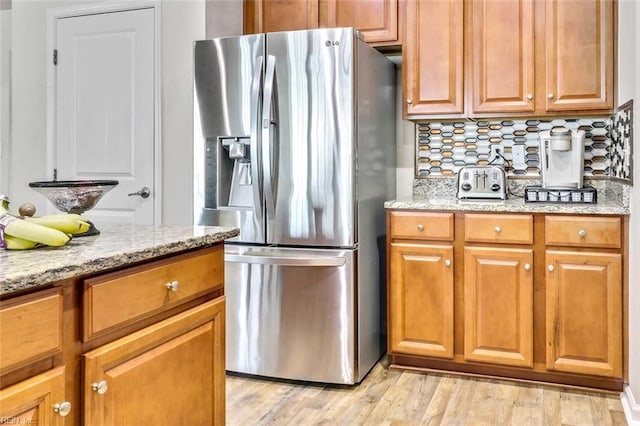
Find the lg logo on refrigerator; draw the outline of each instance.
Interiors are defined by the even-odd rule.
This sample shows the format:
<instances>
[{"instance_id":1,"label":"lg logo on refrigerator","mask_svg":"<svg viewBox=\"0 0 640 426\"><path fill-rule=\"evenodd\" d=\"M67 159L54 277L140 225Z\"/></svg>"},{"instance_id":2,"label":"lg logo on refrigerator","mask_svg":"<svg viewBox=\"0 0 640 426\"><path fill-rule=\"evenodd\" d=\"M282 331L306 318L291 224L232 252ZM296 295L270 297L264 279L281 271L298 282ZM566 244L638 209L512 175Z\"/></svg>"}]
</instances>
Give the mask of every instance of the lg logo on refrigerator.
<instances>
[{"instance_id":1,"label":"lg logo on refrigerator","mask_svg":"<svg viewBox=\"0 0 640 426\"><path fill-rule=\"evenodd\" d=\"M329 47L334 46L339 46L340 44L341 43L337 40L334 41L328 40L325 42L325 46Z\"/></svg>"}]
</instances>

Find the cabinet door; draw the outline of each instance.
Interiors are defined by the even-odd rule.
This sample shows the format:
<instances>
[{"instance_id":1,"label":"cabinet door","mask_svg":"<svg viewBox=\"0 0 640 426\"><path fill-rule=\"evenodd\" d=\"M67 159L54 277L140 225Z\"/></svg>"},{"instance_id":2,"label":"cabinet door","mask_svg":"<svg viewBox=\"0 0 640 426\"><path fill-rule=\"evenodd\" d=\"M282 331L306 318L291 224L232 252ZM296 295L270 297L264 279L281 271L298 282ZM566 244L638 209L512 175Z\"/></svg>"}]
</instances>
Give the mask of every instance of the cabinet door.
<instances>
[{"instance_id":1,"label":"cabinet door","mask_svg":"<svg viewBox=\"0 0 640 426\"><path fill-rule=\"evenodd\" d=\"M533 251L529 249L465 248L464 257L464 296L465 315L464 328L465 360L478 361L517 366L533 367Z\"/></svg>"},{"instance_id":2,"label":"cabinet door","mask_svg":"<svg viewBox=\"0 0 640 426\"><path fill-rule=\"evenodd\" d=\"M85 354L84 409L85 423L89 425L122 425L127 424L172 425L184 424L210 425L225 424L225 363L224 359L225 307L224 297L221 297L146 328Z\"/></svg>"},{"instance_id":3,"label":"cabinet door","mask_svg":"<svg viewBox=\"0 0 640 426\"><path fill-rule=\"evenodd\" d=\"M437 114L462 114L464 106L463 99L463 0L408 0L406 12L406 34L403 51L404 111L405 117L417 118L422 115Z\"/></svg>"},{"instance_id":4,"label":"cabinet door","mask_svg":"<svg viewBox=\"0 0 640 426\"><path fill-rule=\"evenodd\" d=\"M622 331L621 254L578 252L546 251L546 308L547 368L551 370L616 377L622 377Z\"/></svg>"},{"instance_id":5,"label":"cabinet door","mask_svg":"<svg viewBox=\"0 0 640 426\"><path fill-rule=\"evenodd\" d=\"M312 29L319 27L318 0L245 0L244 5L244 34L251 34L269 32Z\"/></svg>"},{"instance_id":6,"label":"cabinet door","mask_svg":"<svg viewBox=\"0 0 640 426\"><path fill-rule=\"evenodd\" d=\"M447 358L453 358L454 303L453 282L454 273L453 260L453 248L449 245L438 246L432 245L394 243L390 244L389 324L389 344L391 352Z\"/></svg>"},{"instance_id":7,"label":"cabinet door","mask_svg":"<svg viewBox=\"0 0 640 426\"><path fill-rule=\"evenodd\" d=\"M48 426L53 425L60 426L64 424L64 418L70 411L70 405L64 401L65 393L65 384L64 367L59 367L4 389L0 391L0 424Z\"/></svg>"},{"instance_id":8,"label":"cabinet door","mask_svg":"<svg viewBox=\"0 0 640 426\"><path fill-rule=\"evenodd\" d=\"M585 110L612 110L613 106L614 23L613 18L614 5L612 0L546 0L545 34L546 40L546 111Z\"/></svg>"},{"instance_id":9,"label":"cabinet door","mask_svg":"<svg viewBox=\"0 0 640 426\"><path fill-rule=\"evenodd\" d=\"M327 0L327 27L354 27L360 31L367 43L386 44L398 44L399 40L398 21L398 0Z\"/></svg>"},{"instance_id":10,"label":"cabinet door","mask_svg":"<svg viewBox=\"0 0 640 426\"><path fill-rule=\"evenodd\" d=\"M534 96L535 76L534 49L534 9L532 0L476 0L468 3L471 10L471 47L468 58L471 65L472 105L472 113L509 112L535 112Z\"/></svg>"}]
</instances>

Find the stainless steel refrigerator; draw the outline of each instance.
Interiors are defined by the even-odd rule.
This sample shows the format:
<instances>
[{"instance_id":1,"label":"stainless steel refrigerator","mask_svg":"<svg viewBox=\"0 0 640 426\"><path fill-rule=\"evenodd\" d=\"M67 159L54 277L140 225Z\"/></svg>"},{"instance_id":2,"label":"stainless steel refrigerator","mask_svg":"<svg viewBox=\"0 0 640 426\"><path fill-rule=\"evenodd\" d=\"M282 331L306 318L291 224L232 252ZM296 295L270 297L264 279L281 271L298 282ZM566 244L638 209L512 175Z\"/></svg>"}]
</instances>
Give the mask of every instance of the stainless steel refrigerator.
<instances>
[{"instance_id":1,"label":"stainless steel refrigerator","mask_svg":"<svg viewBox=\"0 0 640 426\"><path fill-rule=\"evenodd\" d=\"M196 224L239 226L241 234L225 244L226 335L226 364L229 371L296 380L349 384L360 382L386 349L384 252L385 222L383 202L395 196L395 67L386 57L363 42L357 31L347 27L229 37L195 42L194 115L194 220Z\"/></svg>"}]
</instances>

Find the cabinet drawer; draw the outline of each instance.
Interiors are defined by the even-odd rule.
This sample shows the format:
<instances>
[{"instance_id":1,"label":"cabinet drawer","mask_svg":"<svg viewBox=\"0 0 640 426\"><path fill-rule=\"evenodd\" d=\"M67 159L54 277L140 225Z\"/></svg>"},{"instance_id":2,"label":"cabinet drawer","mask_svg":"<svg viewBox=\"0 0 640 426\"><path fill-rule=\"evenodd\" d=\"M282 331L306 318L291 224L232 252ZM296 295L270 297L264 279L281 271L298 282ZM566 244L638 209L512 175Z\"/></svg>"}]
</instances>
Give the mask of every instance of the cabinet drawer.
<instances>
[{"instance_id":1,"label":"cabinet drawer","mask_svg":"<svg viewBox=\"0 0 640 426\"><path fill-rule=\"evenodd\" d=\"M119 326L131 323L222 287L223 283L224 253L223 244L215 248L186 254L86 280L84 284L84 337L85 341Z\"/></svg>"},{"instance_id":2,"label":"cabinet drawer","mask_svg":"<svg viewBox=\"0 0 640 426\"><path fill-rule=\"evenodd\" d=\"M62 321L63 303L62 288L56 288L20 298L3 302L0 306L0 342L8 342L0 346L0 373L4 373L48 357L60 351L62 347Z\"/></svg>"},{"instance_id":3,"label":"cabinet drawer","mask_svg":"<svg viewBox=\"0 0 640 426\"><path fill-rule=\"evenodd\" d=\"M533 244L533 215L512 215L490 214L467 214L465 217L465 242L472 242L512 243L519 244Z\"/></svg>"},{"instance_id":4,"label":"cabinet drawer","mask_svg":"<svg viewBox=\"0 0 640 426\"><path fill-rule=\"evenodd\" d=\"M441 240L452 241L454 236L453 213L426 213L402 211L390 211L390 228L391 238L434 240Z\"/></svg>"},{"instance_id":5,"label":"cabinet drawer","mask_svg":"<svg viewBox=\"0 0 640 426\"><path fill-rule=\"evenodd\" d=\"M569 216L551 216L547 215L545 218L545 239L546 245L558 245L592 247L615 248L621 248L622 232L621 217Z\"/></svg>"}]
</instances>

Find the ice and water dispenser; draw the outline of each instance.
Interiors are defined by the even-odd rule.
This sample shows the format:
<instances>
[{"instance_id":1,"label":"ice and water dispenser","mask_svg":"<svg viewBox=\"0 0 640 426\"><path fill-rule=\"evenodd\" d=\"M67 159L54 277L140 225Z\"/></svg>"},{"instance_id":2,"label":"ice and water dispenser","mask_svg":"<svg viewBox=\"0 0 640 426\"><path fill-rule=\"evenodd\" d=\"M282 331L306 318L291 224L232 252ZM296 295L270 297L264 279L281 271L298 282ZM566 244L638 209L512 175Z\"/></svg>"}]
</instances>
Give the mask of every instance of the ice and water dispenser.
<instances>
[{"instance_id":1,"label":"ice and water dispenser","mask_svg":"<svg viewBox=\"0 0 640 426\"><path fill-rule=\"evenodd\" d=\"M206 142L206 164L205 173L206 185L205 204L206 208L239 207L252 208L253 204L252 195L252 183L250 145L250 137L233 137L222 137L208 138Z\"/></svg>"}]
</instances>

